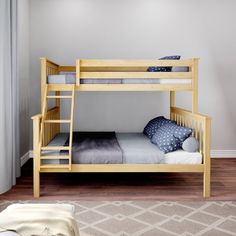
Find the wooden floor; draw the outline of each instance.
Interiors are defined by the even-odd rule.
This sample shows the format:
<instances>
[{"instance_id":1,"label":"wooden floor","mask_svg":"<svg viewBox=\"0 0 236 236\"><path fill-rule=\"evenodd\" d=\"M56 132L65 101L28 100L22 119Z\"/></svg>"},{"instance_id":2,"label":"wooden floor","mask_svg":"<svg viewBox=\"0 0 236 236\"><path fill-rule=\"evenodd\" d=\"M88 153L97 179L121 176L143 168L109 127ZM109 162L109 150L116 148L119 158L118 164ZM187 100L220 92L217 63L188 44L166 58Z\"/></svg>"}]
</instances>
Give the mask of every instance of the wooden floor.
<instances>
[{"instance_id":1,"label":"wooden floor","mask_svg":"<svg viewBox=\"0 0 236 236\"><path fill-rule=\"evenodd\" d=\"M178 201L187 200L202 200L202 179L202 174L176 173L115 173L100 173L96 174L86 173L76 173L72 174L66 173L61 174L41 174L41 196L40 200L174 200ZM234 159L212 159L212 197L208 200L236 200L236 158ZM17 184L8 192L0 196L0 200L32 200L32 174L33 170L32 165L32 159L26 163L22 169L22 176L17 180Z\"/></svg>"}]
</instances>

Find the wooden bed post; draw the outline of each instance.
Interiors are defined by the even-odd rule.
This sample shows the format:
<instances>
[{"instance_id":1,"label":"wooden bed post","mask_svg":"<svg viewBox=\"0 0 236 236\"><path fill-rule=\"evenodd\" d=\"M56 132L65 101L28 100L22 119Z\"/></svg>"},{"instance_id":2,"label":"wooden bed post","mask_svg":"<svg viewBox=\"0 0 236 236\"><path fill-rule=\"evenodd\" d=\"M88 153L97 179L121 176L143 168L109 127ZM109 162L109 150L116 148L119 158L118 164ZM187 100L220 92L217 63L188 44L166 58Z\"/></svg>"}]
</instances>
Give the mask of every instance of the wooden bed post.
<instances>
[{"instance_id":1,"label":"wooden bed post","mask_svg":"<svg viewBox=\"0 0 236 236\"><path fill-rule=\"evenodd\" d=\"M43 106L43 102L45 90L45 87L47 83L47 59L45 58L40 58L41 64L41 114L42 112Z\"/></svg>"},{"instance_id":2,"label":"wooden bed post","mask_svg":"<svg viewBox=\"0 0 236 236\"><path fill-rule=\"evenodd\" d=\"M37 198L40 196L40 169L39 171L40 165L40 158L39 145L39 141L40 125L41 115L37 115L33 117L32 116L33 122L33 162L34 166L33 171L34 171L33 178L33 189L34 197Z\"/></svg>"},{"instance_id":3,"label":"wooden bed post","mask_svg":"<svg viewBox=\"0 0 236 236\"><path fill-rule=\"evenodd\" d=\"M80 84L80 66L81 62L80 64L80 59L77 59L76 62L76 86L79 86Z\"/></svg>"},{"instance_id":4,"label":"wooden bed post","mask_svg":"<svg viewBox=\"0 0 236 236\"><path fill-rule=\"evenodd\" d=\"M198 63L199 59L197 58L193 58L192 69L192 111L193 113L197 113L198 111Z\"/></svg>"},{"instance_id":5,"label":"wooden bed post","mask_svg":"<svg viewBox=\"0 0 236 236\"><path fill-rule=\"evenodd\" d=\"M175 107L175 91L170 91L170 119L172 119L171 114L171 108L174 107Z\"/></svg>"},{"instance_id":6,"label":"wooden bed post","mask_svg":"<svg viewBox=\"0 0 236 236\"><path fill-rule=\"evenodd\" d=\"M204 164L204 169L203 186L204 184L203 191L203 196L206 197L210 197L210 187L211 163L210 148L211 124L211 120L210 118L206 118L205 120L203 142L204 147L203 148L204 160L203 158Z\"/></svg>"}]
</instances>

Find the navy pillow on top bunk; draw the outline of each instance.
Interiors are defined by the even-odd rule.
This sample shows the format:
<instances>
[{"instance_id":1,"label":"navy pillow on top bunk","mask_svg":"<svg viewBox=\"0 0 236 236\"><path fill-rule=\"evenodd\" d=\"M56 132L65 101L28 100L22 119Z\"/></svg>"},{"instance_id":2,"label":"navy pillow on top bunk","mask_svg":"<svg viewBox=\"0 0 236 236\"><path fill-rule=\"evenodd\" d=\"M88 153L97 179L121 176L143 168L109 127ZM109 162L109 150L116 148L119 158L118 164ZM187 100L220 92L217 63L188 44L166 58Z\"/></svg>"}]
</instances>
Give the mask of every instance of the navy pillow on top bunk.
<instances>
[{"instance_id":1,"label":"navy pillow on top bunk","mask_svg":"<svg viewBox=\"0 0 236 236\"><path fill-rule=\"evenodd\" d=\"M145 127L143 131L143 135L144 133L150 140L152 137L160 127L168 123L174 122L168 119L164 118L164 116L160 116L158 117L157 117L149 121L148 123Z\"/></svg>"},{"instance_id":2,"label":"navy pillow on top bunk","mask_svg":"<svg viewBox=\"0 0 236 236\"><path fill-rule=\"evenodd\" d=\"M172 122L164 125L159 128L153 136L151 140L153 144L157 145L159 149L165 153L171 152L181 148L182 144L184 141L186 139L191 135L192 131L192 129L180 126L175 123Z\"/></svg>"},{"instance_id":3,"label":"navy pillow on top bunk","mask_svg":"<svg viewBox=\"0 0 236 236\"><path fill-rule=\"evenodd\" d=\"M154 67L156 66L150 66L152 67L148 67L147 71L150 72L171 72L172 68L173 67L162 67L158 66ZM158 59L161 60L178 60L182 57L178 55L173 55L175 56L168 56L160 58Z\"/></svg>"}]
</instances>

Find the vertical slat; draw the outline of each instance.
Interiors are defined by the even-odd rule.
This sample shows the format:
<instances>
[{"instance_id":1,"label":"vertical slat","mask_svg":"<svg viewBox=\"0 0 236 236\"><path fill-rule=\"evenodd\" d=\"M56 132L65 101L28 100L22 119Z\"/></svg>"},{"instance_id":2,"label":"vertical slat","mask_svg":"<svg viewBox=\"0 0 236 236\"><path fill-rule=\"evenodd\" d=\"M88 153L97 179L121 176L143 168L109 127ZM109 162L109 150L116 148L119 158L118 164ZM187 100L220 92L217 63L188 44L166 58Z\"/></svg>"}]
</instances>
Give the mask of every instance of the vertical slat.
<instances>
[{"instance_id":1,"label":"vertical slat","mask_svg":"<svg viewBox=\"0 0 236 236\"><path fill-rule=\"evenodd\" d=\"M200 131L199 144L199 150L202 155L203 138L202 125L201 123L200 126Z\"/></svg>"}]
</instances>

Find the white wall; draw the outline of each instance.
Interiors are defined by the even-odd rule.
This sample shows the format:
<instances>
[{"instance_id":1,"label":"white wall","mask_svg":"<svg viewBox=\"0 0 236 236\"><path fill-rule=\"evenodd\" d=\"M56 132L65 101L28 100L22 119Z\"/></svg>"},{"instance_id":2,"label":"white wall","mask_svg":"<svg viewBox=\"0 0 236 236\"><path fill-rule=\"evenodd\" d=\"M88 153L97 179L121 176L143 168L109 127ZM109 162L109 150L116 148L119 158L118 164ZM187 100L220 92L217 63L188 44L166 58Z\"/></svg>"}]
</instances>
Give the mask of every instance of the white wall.
<instances>
[{"instance_id":1,"label":"white wall","mask_svg":"<svg viewBox=\"0 0 236 236\"><path fill-rule=\"evenodd\" d=\"M29 55L29 0L21 0L17 2L18 10L18 32L17 36L18 36L17 42L18 52L18 65L19 81L20 81L19 85L20 89L19 94L20 102L19 100L20 108L20 156L24 155L29 149L29 135L30 131L29 124L30 120L29 109Z\"/></svg>"},{"instance_id":2,"label":"white wall","mask_svg":"<svg viewBox=\"0 0 236 236\"><path fill-rule=\"evenodd\" d=\"M97 59L101 58L114 59L124 58L141 59L155 59L166 55L179 54L186 58L195 57L200 57L199 100L199 112L213 116L212 143L212 149L236 149L236 111L235 106L236 68L234 59L236 54L236 31L235 27L236 17L235 11L236 7L236 0L207 0L203 1L189 0L122 0L116 1L104 0L30 0L30 115L40 112L40 69L39 58L45 56L61 64L73 65L76 58L93 58ZM153 117L160 114L168 115L169 98L167 93L147 93L127 92L107 93L91 92L79 94L76 104L76 129L89 130L141 131L148 120ZM188 108L192 102L188 94L180 94L177 100L177 104Z\"/></svg>"}]
</instances>

